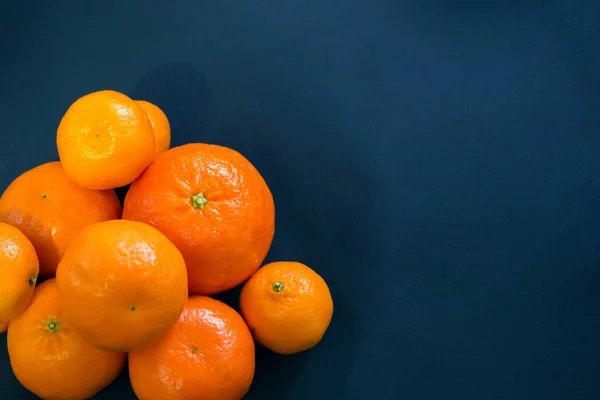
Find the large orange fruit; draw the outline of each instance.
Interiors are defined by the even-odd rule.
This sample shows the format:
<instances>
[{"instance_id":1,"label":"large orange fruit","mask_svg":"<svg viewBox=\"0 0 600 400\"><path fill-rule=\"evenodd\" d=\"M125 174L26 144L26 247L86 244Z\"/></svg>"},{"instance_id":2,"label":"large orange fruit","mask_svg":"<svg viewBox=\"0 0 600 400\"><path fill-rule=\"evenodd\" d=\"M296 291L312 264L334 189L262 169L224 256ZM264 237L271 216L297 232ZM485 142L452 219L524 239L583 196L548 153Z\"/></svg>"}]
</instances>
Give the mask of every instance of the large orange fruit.
<instances>
[{"instance_id":1,"label":"large orange fruit","mask_svg":"<svg viewBox=\"0 0 600 400\"><path fill-rule=\"evenodd\" d=\"M88 399L112 382L118 376L126 361L126 354L102 350L89 345L63 318L57 296L55 280L53 279L40 284L35 291L29 306L20 316L9 323L7 340L10 362L13 372L21 384L40 398L57 400Z\"/></svg>"},{"instance_id":2,"label":"large orange fruit","mask_svg":"<svg viewBox=\"0 0 600 400\"><path fill-rule=\"evenodd\" d=\"M8 223L20 229L31 241L37 252L40 262L40 274L45 277L53 277L57 266L72 238L85 227L93 223L121 217L121 206L114 190L101 191L85 189L75 184L68 178L60 162L50 162L34 168L20 175L10 184L0 199L0 221Z\"/></svg>"},{"instance_id":3,"label":"large orange fruit","mask_svg":"<svg viewBox=\"0 0 600 400\"><path fill-rule=\"evenodd\" d=\"M138 177L154 157L155 151L154 135L151 124L145 112L136 102L125 95L114 91L104 90L83 96L73 103L62 118L57 131L57 146L60 159L69 178L82 187L99 190L119 187L128 184Z\"/></svg>"},{"instance_id":4,"label":"large orange fruit","mask_svg":"<svg viewBox=\"0 0 600 400\"><path fill-rule=\"evenodd\" d=\"M171 138L170 125L167 117L163 111L157 106L147 101L138 100L137 103L146 113L151 123L155 138L155 153L159 154L169 149Z\"/></svg>"},{"instance_id":5,"label":"large orange fruit","mask_svg":"<svg viewBox=\"0 0 600 400\"><path fill-rule=\"evenodd\" d=\"M10 184L0 199L0 221L8 223L20 229L32 243L36 250L40 263L40 275L53 278L57 266L71 240L81 229L95 222L120 218L121 208L118 198L113 190L97 191L82 188L69 180L59 162L50 162L29 170L18 177Z\"/></svg>"},{"instance_id":6,"label":"large orange fruit","mask_svg":"<svg viewBox=\"0 0 600 400\"><path fill-rule=\"evenodd\" d=\"M39 262L33 246L23 233L13 226L4 223L0 223L0 324L7 322L21 314L27 306L32 296L39 272Z\"/></svg>"},{"instance_id":7,"label":"large orange fruit","mask_svg":"<svg viewBox=\"0 0 600 400\"><path fill-rule=\"evenodd\" d=\"M271 193L262 177L249 161L236 151L222 146L195 143L173 148L159 155L139 179L132 184L125 199L123 218L145 222L155 227L167 236L178 248L184 256L188 270L189 289L192 294L214 294L235 287L254 273L265 257L271 244L274 232L274 206Z\"/></svg>"},{"instance_id":8,"label":"large orange fruit","mask_svg":"<svg viewBox=\"0 0 600 400\"><path fill-rule=\"evenodd\" d=\"M91 344L101 348L120 351L129 351L151 344L167 333L177 320L187 300L187 280L185 263L179 251L164 235L151 226L133 221L114 220L94 224L84 229L72 242L59 265L57 272L57 287L64 318Z\"/></svg>"},{"instance_id":9,"label":"large orange fruit","mask_svg":"<svg viewBox=\"0 0 600 400\"><path fill-rule=\"evenodd\" d=\"M188 301L178 321L168 335L152 346L129 353L129 373L132 386L138 398L142 400L239 400L246 394L253 380L255 367L255 349L251 334L240 315L234 310L222 302L203 296L191 296Z\"/></svg>"},{"instance_id":10,"label":"large orange fruit","mask_svg":"<svg viewBox=\"0 0 600 400\"><path fill-rule=\"evenodd\" d=\"M258 342L272 351L282 354L291 354L306 350L314 346L321 340L331 321L333 312L333 302L328 286L321 276L305 265L297 262L275 262L262 267L247 281L242 290L240 298L240 309L243 316Z\"/></svg>"}]
</instances>

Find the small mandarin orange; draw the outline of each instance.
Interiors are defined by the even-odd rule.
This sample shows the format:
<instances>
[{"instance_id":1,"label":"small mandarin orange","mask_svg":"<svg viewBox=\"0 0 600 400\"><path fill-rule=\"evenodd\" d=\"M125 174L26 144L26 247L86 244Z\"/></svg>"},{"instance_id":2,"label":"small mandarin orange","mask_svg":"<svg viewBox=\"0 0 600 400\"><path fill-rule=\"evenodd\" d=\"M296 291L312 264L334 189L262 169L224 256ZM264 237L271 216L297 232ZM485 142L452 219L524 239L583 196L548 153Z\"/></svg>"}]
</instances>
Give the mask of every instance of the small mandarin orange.
<instances>
[{"instance_id":1,"label":"small mandarin orange","mask_svg":"<svg viewBox=\"0 0 600 400\"><path fill-rule=\"evenodd\" d=\"M109 89L85 95L73 103L62 118L57 131L57 144L59 156L68 177L81 187L99 190L110 189L127 185L136 179L155 157L155 141L151 123L143 109L133 100L121 93Z\"/></svg>"},{"instance_id":2,"label":"small mandarin orange","mask_svg":"<svg viewBox=\"0 0 600 400\"><path fill-rule=\"evenodd\" d=\"M33 246L27 238L21 231L14 227L5 223L0 223L0 324L4 324L21 314L25 309L29 303L35 287L39 272L39 262Z\"/></svg>"},{"instance_id":3,"label":"small mandarin orange","mask_svg":"<svg viewBox=\"0 0 600 400\"><path fill-rule=\"evenodd\" d=\"M89 343L100 348L118 351L131 351L151 344L168 332L178 319L188 299L186 267L180 252L164 235L154 228L141 222L121 220L113 220L93 224L82 230L69 247L59 265L56 277L59 298L64 319Z\"/></svg>"},{"instance_id":4,"label":"small mandarin orange","mask_svg":"<svg viewBox=\"0 0 600 400\"><path fill-rule=\"evenodd\" d=\"M66 175L60 162L48 162L19 175L7 188L0 199L0 221L10 224L21 230L33 244L40 262L40 276L45 277L54 277L57 266L71 240L81 229L95 222L121 218L121 206L114 190L97 191L82 188L71 181Z\"/></svg>"},{"instance_id":5,"label":"small mandarin orange","mask_svg":"<svg viewBox=\"0 0 600 400\"><path fill-rule=\"evenodd\" d=\"M303 264L296 262L273 262L262 267L245 283L240 296L240 309L257 342L269 349L280 354L291 354L306 350L319 343L331 322L333 311L333 301L327 284L315 271Z\"/></svg>"},{"instance_id":6,"label":"small mandarin orange","mask_svg":"<svg viewBox=\"0 0 600 400\"><path fill-rule=\"evenodd\" d=\"M168 334L158 342L146 348L129 353L129 373L133 389L140 400L239 400L247 393L254 377L255 367L255 349L251 333L241 316L233 309L220 301L204 296L191 296L188 301L178 321Z\"/></svg>"},{"instance_id":7,"label":"small mandarin orange","mask_svg":"<svg viewBox=\"0 0 600 400\"><path fill-rule=\"evenodd\" d=\"M126 354L98 349L89 344L64 320L57 296L55 279L51 279L40 284L35 291L28 308L18 317L11 321L8 327L7 343L10 362L14 374L21 384L40 398L58 400L87 399L93 396L113 381L123 368L126 360Z\"/></svg>"},{"instance_id":8,"label":"small mandarin orange","mask_svg":"<svg viewBox=\"0 0 600 400\"><path fill-rule=\"evenodd\" d=\"M144 100L136 100L137 104L145 111L151 123L155 138L155 154L159 154L169 149L170 145L171 137L170 125L167 117L163 111L156 105Z\"/></svg>"}]
</instances>

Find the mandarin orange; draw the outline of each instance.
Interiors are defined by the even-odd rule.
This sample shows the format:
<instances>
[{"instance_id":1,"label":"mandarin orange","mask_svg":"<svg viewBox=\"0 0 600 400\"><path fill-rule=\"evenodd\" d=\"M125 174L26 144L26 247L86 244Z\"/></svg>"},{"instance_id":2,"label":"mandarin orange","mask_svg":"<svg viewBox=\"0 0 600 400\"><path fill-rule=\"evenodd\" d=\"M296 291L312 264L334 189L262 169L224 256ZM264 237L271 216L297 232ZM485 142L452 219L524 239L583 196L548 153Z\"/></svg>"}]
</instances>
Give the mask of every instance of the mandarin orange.
<instances>
[{"instance_id":1,"label":"mandarin orange","mask_svg":"<svg viewBox=\"0 0 600 400\"><path fill-rule=\"evenodd\" d=\"M6 323L21 314L25 309L29 303L35 287L39 272L39 262L34 247L24 234L16 228L10 225L4 223L0 223L0 323Z\"/></svg>"},{"instance_id":2,"label":"mandarin orange","mask_svg":"<svg viewBox=\"0 0 600 400\"><path fill-rule=\"evenodd\" d=\"M328 286L321 276L305 265L297 262L275 262L266 265L259 269L245 284L240 295L240 309L243 316L257 341L268 349L281 354L291 354L306 350L319 343L330 324L333 312L333 301Z\"/></svg>"},{"instance_id":3,"label":"mandarin orange","mask_svg":"<svg viewBox=\"0 0 600 400\"><path fill-rule=\"evenodd\" d=\"M186 267L182 256L175 246L162 234L151 226L136 221L113 220L90 225L77 236L67 250L58 267L56 277L59 297L64 319L91 344L100 348L119 351L130 351L151 344L168 332L178 319L188 298Z\"/></svg>"},{"instance_id":4,"label":"mandarin orange","mask_svg":"<svg viewBox=\"0 0 600 400\"><path fill-rule=\"evenodd\" d=\"M137 103L146 113L151 123L155 138L155 153L159 154L169 149L170 145L171 137L170 125L167 117L163 111L156 105L147 101L142 100L138 100Z\"/></svg>"},{"instance_id":5,"label":"mandarin orange","mask_svg":"<svg viewBox=\"0 0 600 400\"><path fill-rule=\"evenodd\" d=\"M17 177L7 188L0 199L0 221L10 224L20 229L32 243L38 255L40 264L40 275L44 277L53 277L59 262L73 237L85 227L96 222L121 218L121 208L118 198L113 190L100 191L85 189L72 182L66 175L60 162L50 162L34 168Z\"/></svg>"},{"instance_id":6,"label":"mandarin orange","mask_svg":"<svg viewBox=\"0 0 600 400\"><path fill-rule=\"evenodd\" d=\"M272 195L263 178L248 160L234 150L221 146L195 143L173 148L159 155L139 179L132 184L125 198L123 218L145 222L155 227L169 238L183 254L188 270L189 291L193 294L214 294L235 287L254 273L266 256L273 238L275 214Z\"/></svg>"},{"instance_id":7,"label":"mandarin orange","mask_svg":"<svg viewBox=\"0 0 600 400\"><path fill-rule=\"evenodd\" d=\"M55 279L51 279L40 284L36 289L29 306L21 315L9 323L7 340L10 362L13 372L21 384L40 398L58 400L88 399L108 385L117 377L124 366L126 359L126 354L98 349L89 344L64 320L57 296Z\"/></svg>"},{"instance_id":8,"label":"mandarin orange","mask_svg":"<svg viewBox=\"0 0 600 400\"><path fill-rule=\"evenodd\" d=\"M60 159L69 178L82 187L99 190L110 189L127 185L137 178L154 158L155 150L155 141L151 123L143 109L133 100L121 93L109 90L104 90L85 95L74 102L68 109L60 122L57 132L57 146Z\"/></svg>"},{"instance_id":9,"label":"mandarin orange","mask_svg":"<svg viewBox=\"0 0 600 400\"><path fill-rule=\"evenodd\" d=\"M188 301L178 321L168 335L153 345L143 349L129 353L129 374L134 391L140 400L239 400L246 394L253 380L255 368L255 349L251 334L240 315L230 307L219 301L203 296L191 296Z\"/></svg>"}]
</instances>

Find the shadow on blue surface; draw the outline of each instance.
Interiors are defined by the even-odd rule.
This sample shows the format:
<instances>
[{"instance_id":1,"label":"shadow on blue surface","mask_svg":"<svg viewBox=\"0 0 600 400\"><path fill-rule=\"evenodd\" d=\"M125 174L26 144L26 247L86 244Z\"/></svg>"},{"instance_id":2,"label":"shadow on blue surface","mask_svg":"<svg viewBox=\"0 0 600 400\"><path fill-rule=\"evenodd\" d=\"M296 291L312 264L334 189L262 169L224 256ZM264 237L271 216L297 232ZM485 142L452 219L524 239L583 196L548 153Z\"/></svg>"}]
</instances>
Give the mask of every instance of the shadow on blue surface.
<instances>
[{"instance_id":1,"label":"shadow on blue surface","mask_svg":"<svg viewBox=\"0 0 600 400\"><path fill-rule=\"evenodd\" d=\"M132 99L143 99L159 106L169 118L171 129L173 133L171 148L194 140L198 141L210 129L212 94L206 76L191 63L187 62L174 62L160 65L143 74L138 82L134 84L132 89L126 92Z\"/></svg>"}]
</instances>

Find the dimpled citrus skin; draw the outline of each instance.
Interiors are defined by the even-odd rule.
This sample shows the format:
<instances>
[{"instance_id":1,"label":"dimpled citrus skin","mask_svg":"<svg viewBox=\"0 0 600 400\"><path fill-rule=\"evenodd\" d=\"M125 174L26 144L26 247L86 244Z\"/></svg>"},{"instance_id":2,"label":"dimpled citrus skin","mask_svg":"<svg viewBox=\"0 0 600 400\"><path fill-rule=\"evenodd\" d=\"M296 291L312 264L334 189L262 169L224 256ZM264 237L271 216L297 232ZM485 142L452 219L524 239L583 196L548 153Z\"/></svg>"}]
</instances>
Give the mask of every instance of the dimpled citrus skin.
<instances>
[{"instance_id":1,"label":"dimpled citrus skin","mask_svg":"<svg viewBox=\"0 0 600 400\"><path fill-rule=\"evenodd\" d=\"M90 343L100 348L118 351L130 351L153 343L166 333L177 320L187 300L187 280L185 264L180 252L164 235L149 225L133 221L113 220L90 225L78 235L67 250L57 270L57 286L64 319Z\"/></svg>"},{"instance_id":2,"label":"dimpled citrus skin","mask_svg":"<svg viewBox=\"0 0 600 400\"><path fill-rule=\"evenodd\" d=\"M39 262L33 246L23 233L13 226L0 222L0 324L5 323L16 317L22 313L28 305L34 290L39 272Z\"/></svg>"},{"instance_id":3,"label":"dimpled citrus skin","mask_svg":"<svg viewBox=\"0 0 600 400\"><path fill-rule=\"evenodd\" d=\"M255 368L255 349L251 334L240 315L230 307L219 301L203 296L191 296L178 321L168 335L152 346L129 353L129 373L132 386L138 398L142 400L239 400L246 394L253 380Z\"/></svg>"},{"instance_id":4,"label":"dimpled citrus skin","mask_svg":"<svg viewBox=\"0 0 600 400\"><path fill-rule=\"evenodd\" d=\"M127 185L137 178L154 158L155 150L155 140L151 124L144 110L133 100L120 92L105 90L84 95L73 103L62 118L57 131L57 146L60 159L69 178L82 187L93 189L110 189Z\"/></svg>"},{"instance_id":5,"label":"dimpled citrus skin","mask_svg":"<svg viewBox=\"0 0 600 400\"><path fill-rule=\"evenodd\" d=\"M159 155L139 179L132 184L125 198L123 218L145 222L155 227L167 236L180 250L186 261L190 293L208 295L218 293L237 286L253 274L265 258L273 239L275 216L273 198L263 178L248 160L234 150L221 146L196 143L173 148Z\"/></svg>"},{"instance_id":6,"label":"dimpled citrus skin","mask_svg":"<svg viewBox=\"0 0 600 400\"><path fill-rule=\"evenodd\" d=\"M155 154L159 154L169 149L170 145L171 137L170 125L167 117L163 111L157 106L147 101L137 100L137 104L145 111L151 123L155 138Z\"/></svg>"},{"instance_id":7,"label":"dimpled citrus skin","mask_svg":"<svg viewBox=\"0 0 600 400\"><path fill-rule=\"evenodd\" d=\"M7 188L0 199L0 221L8 223L20 229L32 243L38 255L40 264L40 276L45 277L54 277L57 266L71 240L81 229L95 222L121 218L121 207L117 196L113 190L98 191L81 188L68 179L60 162L50 162L34 168L17 177Z\"/></svg>"},{"instance_id":8,"label":"dimpled citrus skin","mask_svg":"<svg viewBox=\"0 0 600 400\"><path fill-rule=\"evenodd\" d=\"M38 396L45 399L61 400L88 399L112 382L124 367L126 357L125 353L112 352L98 349L91 346L64 321L57 297L55 280L51 279L42 283L36 288L29 307L18 317L9 323L7 342L11 367L16 377L24 387Z\"/></svg>"},{"instance_id":9,"label":"dimpled citrus skin","mask_svg":"<svg viewBox=\"0 0 600 400\"><path fill-rule=\"evenodd\" d=\"M245 284L240 295L240 311L258 343L279 354L291 354L306 350L314 346L321 340L331 321L333 312L333 302L328 286L321 276L305 265L297 262L276 262L266 265L259 269Z\"/></svg>"}]
</instances>

